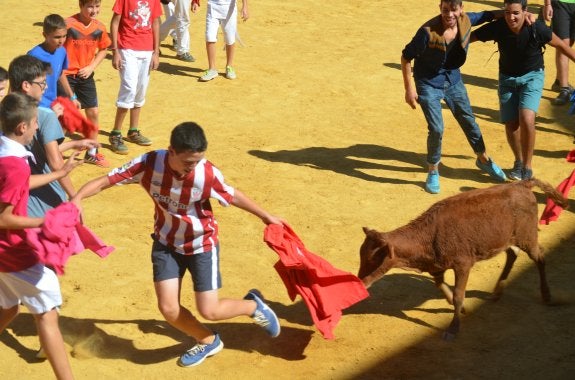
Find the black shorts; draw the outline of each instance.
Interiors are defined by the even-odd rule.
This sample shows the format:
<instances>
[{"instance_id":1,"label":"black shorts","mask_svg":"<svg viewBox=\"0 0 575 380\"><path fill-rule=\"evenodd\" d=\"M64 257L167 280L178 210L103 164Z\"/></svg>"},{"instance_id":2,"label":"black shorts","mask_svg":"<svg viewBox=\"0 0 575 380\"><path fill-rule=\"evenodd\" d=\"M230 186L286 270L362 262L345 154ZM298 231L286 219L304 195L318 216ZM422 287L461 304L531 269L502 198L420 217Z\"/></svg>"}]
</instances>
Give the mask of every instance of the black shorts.
<instances>
[{"instance_id":1,"label":"black shorts","mask_svg":"<svg viewBox=\"0 0 575 380\"><path fill-rule=\"evenodd\" d=\"M67 75L67 79L72 90L77 96L78 100L81 104L81 109L89 108L93 108L98 107L98 102L95 82L94 79L94 72L92 75L85 79L79 77L75 75Z\"/></svg>"},{"instance_id":2,"label":"black shorts","mask_svg":"<svg viewBox=\"0 0 575 380\"><path fill-rule=\"evenodd\" d=\"M571 43L575 40L575 3L566 3L556 0L552 0L553 15L551 25L553 31L561 40L570 39Z\"/></svg>"},{"instance_id":3,"label":"black shorts","mask_svg":"<svg viewBox=\"0 0 575 380\"><path fill-rule=\"evenodd\" d=\"M183 277L187 269L191 273L194 291L199 292L221 289L222 285L221 277L219 269L219 245L213 251L190 255L184 255L174 251L158 241L154 240L151 256L153 267L153 276L154 282Z\"/></svg>"}]
</instances>

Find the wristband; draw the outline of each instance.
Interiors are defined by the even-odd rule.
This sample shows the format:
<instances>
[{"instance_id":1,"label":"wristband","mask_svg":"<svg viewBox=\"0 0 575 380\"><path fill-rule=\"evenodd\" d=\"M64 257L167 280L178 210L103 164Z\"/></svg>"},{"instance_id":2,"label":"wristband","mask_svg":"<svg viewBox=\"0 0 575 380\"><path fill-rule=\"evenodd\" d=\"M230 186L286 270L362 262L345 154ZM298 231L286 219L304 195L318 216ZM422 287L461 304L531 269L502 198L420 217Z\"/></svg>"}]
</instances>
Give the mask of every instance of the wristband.
<instances>
[{"instance_id":1,"label":"wristband","mask_svg":"<svg viewBox=\"0 0 575 380\"><path fill-rule=\"evenodd\" d=\"M73 101L77 99L77 95L75 93L70 97L70 101L71 100Z\"/></svg>"}]
</instances>

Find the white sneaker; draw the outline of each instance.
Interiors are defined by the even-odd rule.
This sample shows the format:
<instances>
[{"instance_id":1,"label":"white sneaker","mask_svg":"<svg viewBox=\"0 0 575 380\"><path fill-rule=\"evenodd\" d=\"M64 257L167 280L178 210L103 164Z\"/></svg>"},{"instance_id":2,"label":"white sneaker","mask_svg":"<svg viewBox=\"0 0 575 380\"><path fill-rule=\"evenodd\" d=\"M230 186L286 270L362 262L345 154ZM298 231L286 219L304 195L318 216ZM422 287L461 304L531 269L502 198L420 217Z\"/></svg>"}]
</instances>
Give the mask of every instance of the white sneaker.
<instances>
[{"instance_id":1,"label":"white sneaker","mask_svg":"<svg viewBox=\"0 0 575 380\"><path fill-rule=\"evenodd\" d=\"M209 81L215 79L218 75L218 74L217 70L213 69L209 69L204 72L204 73L200 78L199 80L202 81Z\"/></svg>"},{"instance_id":2,"label":"white sneaker","mask_svg":"<svg viewBox=\"0 0 575 380\"><path fill-rule=\"evenodd\" d=\"M226 66L226 78L232 80L237 78L235 71L232 66Z\"/></svg>"}]
</instances>

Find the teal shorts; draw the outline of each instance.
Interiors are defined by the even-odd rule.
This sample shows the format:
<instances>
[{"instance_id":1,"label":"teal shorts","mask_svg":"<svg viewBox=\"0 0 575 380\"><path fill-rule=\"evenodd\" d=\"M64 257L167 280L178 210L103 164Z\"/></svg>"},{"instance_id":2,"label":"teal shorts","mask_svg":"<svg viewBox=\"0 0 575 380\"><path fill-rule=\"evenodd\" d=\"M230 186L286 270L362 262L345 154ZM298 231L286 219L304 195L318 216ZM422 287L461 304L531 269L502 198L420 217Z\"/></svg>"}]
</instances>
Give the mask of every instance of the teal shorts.
<instances>
[{"instance_id":1,"label":"teal shorts","mask_svg":"<svg viewBox=\"0 0 575 380\"><path fill-rule=\"evenodd\" d=\"M503 123L519 119L519 109L529 109L537 113L541 98L544 81L544 69L539 69L517 77L508 76L500 73L499 78L499 85L498 92L500 104L500 118Z\"/></svg>"}]
</instances>

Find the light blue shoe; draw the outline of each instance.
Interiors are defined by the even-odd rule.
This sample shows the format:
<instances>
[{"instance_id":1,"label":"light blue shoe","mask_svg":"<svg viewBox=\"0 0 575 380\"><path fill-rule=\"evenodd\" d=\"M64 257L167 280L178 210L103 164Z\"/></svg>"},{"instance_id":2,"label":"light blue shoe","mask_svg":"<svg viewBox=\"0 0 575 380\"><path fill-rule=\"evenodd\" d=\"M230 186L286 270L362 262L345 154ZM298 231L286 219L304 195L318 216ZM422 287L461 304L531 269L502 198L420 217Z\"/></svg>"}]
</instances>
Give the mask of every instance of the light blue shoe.
<instances>
[{"instance_id":1,"label":"light blue shoe","mask_svg":"<svg viewBox=\"0 0 575 380\"><path fill-rule=\"evenodd\" d=\"M428 174L425 186L426 191L432 194L437 194L440 192L439 175L438 171L436 170L432 170L428 172Z\"/></svg>"},{"instance_id":2,"label":"light blue shoe","mask_svg":"<svg viewBox=\"0 0 575 380\"><path fill-rule=\"evenodd\" d=\"M501 168L499 168L490 158L486 163L482 163L478 158L476 161L476 166L483 171L487 173L493 178L500 182L504 182L508 179L507 178L505 174Z\"/></svg>"},{"instance_id":3,"label":"light blue shoe","mask_svg":"<svg viewBox=\"0 0 575 380\"><path fill-rule=\"evenodd\" d=\"M257 305L256 309L252 317L255 323L264 328L269 335L274 338L279 336L281 328L277 317L273 310L269 306L264 303L263 298L260 292L256 289L251 289L243 299L254 300Z\"/></svg>"},{"instance_id":4,"label":"light blue shoe","mask_svg":"<svg viewBox=\"0 0 575 380\"><path fill-rule=\"evenodd\" d=\"M214 341L210 344L197 344L183 354L182 354L177 363L180 367L188 367L195 366L200 364L208 357L212 356L216 354L222 350L224 346L219 336L216 332Z\"/></svg>"}]
</instances>

